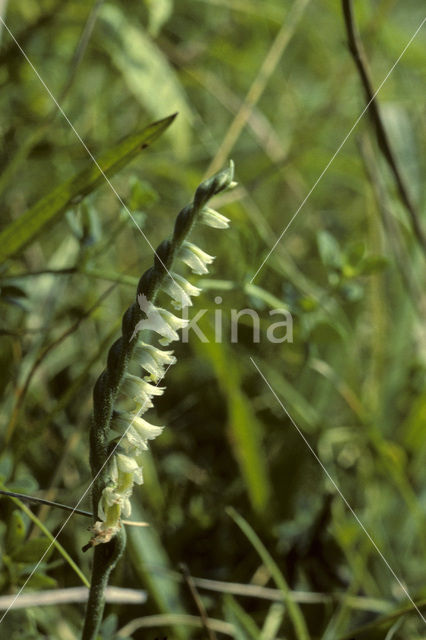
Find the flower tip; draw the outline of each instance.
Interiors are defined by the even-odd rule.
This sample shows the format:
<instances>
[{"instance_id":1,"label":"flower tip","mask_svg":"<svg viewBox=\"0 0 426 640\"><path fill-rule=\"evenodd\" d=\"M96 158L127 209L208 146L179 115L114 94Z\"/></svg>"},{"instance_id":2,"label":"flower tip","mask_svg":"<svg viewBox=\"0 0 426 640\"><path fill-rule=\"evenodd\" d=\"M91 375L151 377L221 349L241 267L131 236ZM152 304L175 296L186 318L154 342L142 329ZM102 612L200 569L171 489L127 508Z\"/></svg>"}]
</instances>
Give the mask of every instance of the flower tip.
<instances>
[{"instance_id":1,"label":"flower tip","mask_svg":"<svg viewBox=\"0 0 426 640\"><path fill-rule=\"evenodd\" d=\"M205 207L201 212L201 222L211 227L218 229L224 229L229 227L230 220L226 217L218 212L214 210L209 207Z\"/></svg>"},{"instance_id":2,"label":"flower tip","mask_svg":"<svg viewBox=\"0 0 426 640\"><path fill-rule=\"evenodd\" d=\"M232 182L234 177L235 168L235 164L233 160L231 158L229 161L229 165L228 169L229 173L230 182Z\"/></svg>"}]
</instances>

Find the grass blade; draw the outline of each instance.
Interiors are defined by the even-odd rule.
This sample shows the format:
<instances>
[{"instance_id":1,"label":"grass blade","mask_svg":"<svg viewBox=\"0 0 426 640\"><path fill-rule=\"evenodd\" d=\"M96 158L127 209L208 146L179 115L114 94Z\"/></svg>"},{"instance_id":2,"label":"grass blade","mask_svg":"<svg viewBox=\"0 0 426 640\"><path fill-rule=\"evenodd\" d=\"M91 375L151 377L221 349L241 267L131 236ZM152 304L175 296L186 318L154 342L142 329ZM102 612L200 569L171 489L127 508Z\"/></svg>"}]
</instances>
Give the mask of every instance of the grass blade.
<instances>
[{"instance_id":1,"label":"grass blade","mask_svg":"<svg viewBox=\"0 0 426 640\"><path fill-rule=\"evenodd\" d=\"M86 169L60 185L44 197L17 219L10 223L0 234L0 263L20 250L38 236L48 224L52 224L70 205L77 202L92 191L104 181L104 176L95 164L91 163ZM128 136L120 143L100 156L97 161L103 172L106 176L111 177L125 166L143 150L153 142L167 129L177 114L175 114L149 125L138 133Z\"/></svg>"},{"instance_id":2,"label":"grass blade","mask_svg":"<svg viewBox=\"0 0 426 640\"><path fill-rule=\"evenodd\" d=\"M175 614L184 614L184 608L181 602L178 587L169 577L170 565L169 559L156 534L154 528L132 528L127 528L127 549L133 569L139 581L146 586L161 613L168 615ZM175 640L185 640L189 637L183 626L179 625L174 628ZM133 517L138 520L143 520L145 516L139 504L134 504L132 509Z\"/></svg>"},{"instance_id":3,"label":"grass blade","mask_svg":"<svg viewBox=\"0 0 426 640\"><path fill-rule=\"evenodd\" d=\"M74 561L64 548L39 519L22 501L14 497L9 497L31 520L46 536L53 545L59 552L65 560L78 576L84 585L89 588L90 584L88 580Z\"/></svg>"},{"instance_id":4,"label":"grass blade","mask_svg":"<svg viewBox=\"0 0 426 640\"><path fill-rule=\"evenodd\" d=\"M262 440L262 427L251 409L250 402L243 390L240 370L237 363L232 359L229 349L223 344L215 341L208 328L203 326L203 331L209 338L208 342L195 344L198 352L209 359L226 402L228 413L228 428L235 458L238 464L250 500L254 510L260 514L265 514L268 508L272 490Z\"/></svg>"},{"instance_id":5,"label":"grass blade","mask_svg":"<svg viewBox=\"0 0 426 640\"><path fill-rule=\"evenodd\" d=\"M310 637L303 615L299 606L292 598L290 590L284 577L278 566L255 532L246 520L232 507L228 507L227 512L245 535L257 552L270 573L277 586L282 592L284 600L298 640L309 640Z\"/></svg>"}]
</instances>

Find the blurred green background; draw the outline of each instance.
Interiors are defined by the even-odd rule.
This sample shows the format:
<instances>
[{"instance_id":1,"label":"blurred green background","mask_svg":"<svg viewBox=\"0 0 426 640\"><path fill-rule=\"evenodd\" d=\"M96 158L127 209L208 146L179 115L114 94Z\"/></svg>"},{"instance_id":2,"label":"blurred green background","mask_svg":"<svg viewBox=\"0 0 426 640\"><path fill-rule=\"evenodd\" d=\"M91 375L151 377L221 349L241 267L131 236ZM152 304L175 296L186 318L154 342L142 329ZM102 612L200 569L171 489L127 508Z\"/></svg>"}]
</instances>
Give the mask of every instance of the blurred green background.
<instances>
[{"instance_id":1,"label":"blurred green background","mask_svg":"<svg viewBox=\"0 0 426 640\"><path fill-rule=\"evenodd\" d=\"M228 232L198 227L191 239L217 258L208 277L191 279L204 288L191 311L209 309L199 326L212 333L216 295L223 297L223 343L203 343L192 334L189 344L176 344L177 365L166 375L167 391L148 416L166 428L145 459L145 483L134 491L132 519L149 521L150 528L128 528L128 551L113 575L113 585L148 590L145 606L108 606L102 638L143 638L204 639L197 605L179 567L183 562L194 577L232 583L233 587L198 585L199 594L218 638L254 639L425 638L425 625L407 598L403 585L418 603L425 599L425 441L426 415L425 252L419 246L367 116L363 117L251 284L251 280L365 107L361 84L348 48L340 2L221 0L136 0L100 2L1 2L4 20L95 158L153 121L179 112L166 132L110 180L154 247L172 232L175 217L204 176L235 160L238 188L217 198L214 206L233 221ZM77 197L47 218L37 233L26 223L28 238L13 250L1 235L0 472L3 487L75 505L89 484L88 439L93 385L104 366L107 349L118 336L122 314L134 297L138 278L152 263L152 251L108 185L103 181L83 199ZM1 233L63 182L91 168L88 154L3 26L0 55ZM424 110L425 61L424 30L417 35L379 93L381 112L400 170L424 227ZM369 60L374 87L379 86L422 20L422 3L413 0L357 1L356 18ZM9 498L0 499L1 594L16 593L48 544L40 528ZM8 638L77 638L82 621L83 604L10 610L0 629ZM25 592L81 585L81 580L57 548L42 561ZM90 553L80 553L88 537L88 521L74 514L58 539L85 575L90 576ZM293 343L271 344L265 335L273 309L287 308L293 316ZM254 308L261 318L261 341L254 344L249 317L241 318L238 343L230 343L229 310ZM396 580L285 412L289 412L400 581ZM68 516L59 509L31 508L53 535ZM263 588L283 588L285 580L300 610ZM284 411L251 361L252 356L284 406ZM45 201L25 220L34 222L49 206ZM155 615L143 630L132 619ZM297 628L298 615L310 636ZM89 495L79 507L90 510Z\"/></svg>"}]
</instances>

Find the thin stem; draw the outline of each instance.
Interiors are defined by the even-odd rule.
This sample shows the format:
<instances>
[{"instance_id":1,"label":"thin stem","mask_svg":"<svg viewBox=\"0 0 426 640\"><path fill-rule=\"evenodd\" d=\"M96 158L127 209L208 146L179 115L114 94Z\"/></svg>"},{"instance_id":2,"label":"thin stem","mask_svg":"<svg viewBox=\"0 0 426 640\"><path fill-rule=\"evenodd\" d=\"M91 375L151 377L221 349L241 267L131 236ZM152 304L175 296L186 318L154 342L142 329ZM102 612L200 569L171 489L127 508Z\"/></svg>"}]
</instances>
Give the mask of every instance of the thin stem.
<instances>
[{"instance_id":1,"label":"thin stem","mask_svg":"<svg viewBox=\"0 0 426 640\"><path fill-rule=\"evenodd\" d=\"M342 7L346 29L349 49L357 68L364 91L371 121L374 127L379 148L393 175L399 196L409 215L413 232L422 250L426 255L426 237L421 225L419 217L406 185L390 143L383 121L373 86L367 60L354 19L352 0L342 0Z\"/></svg>"},{"instance_id":2,"label":"thin stem","mask_svg":"<svg viewBox=\"0 0 426 640\"><path fill-rule=\"evenodd\" d=\"M94 519L95 515L91 512L79 509L50 500L38 497L6 490L0 490L0 495L2 495L17 499L23 502L28 502L36 504L40 504L70 512L74 515L80 515ZM139 522L127 520L122 520L122 523L131 526L143 527L150 525L146 522Z\"/></svg>"},{"instance_id":3,"label":"thin stem","mask_svg":"<svg viewBox=\"0 0 426 640\"><path fill-rule=\"evenodd\" d=\"M214 631L209 625L209 619L203 602L201 598L198 593L196 586L194 582L187 566L182 562L180 566L182 572L183 578L187 585L196 605L199 612L201 621L208 640L217 640L217 637Z\"/></svg>"},{"instance_id":4,"label":"thin stem","mask_svg":"<svg viewBox=\"0 0 426 640\"><path fill-rule=\"evenodd\" d=\"M426 608L426 601L424 598L413 605L408 605L403 608L368 623L338 637L338 640L350 640L356 638L361 640L361 636L369 633L371 638L371 632L375 632L379 629L383 632L382 626L386 628L390 627L391 623L403 616L416 612L416 609L421 610Z\"/></svg>"},{"instance_id":5,"label":"thin stem","mask_svg":"<svg viewBox=\"0 0 426 640\"><path fill-rule=\"evenodd\" d=\"M57 508L68 511L73 512L73 514L81 515L89 517L93 517L93 514L87 511L76 509L70 506L59 503L49 500L25 494L14 492L6 490L0 490L0 495L17 498L24 502L28 502L36 504L42 504Z\"/></svg>"},{"instance_id":6,"label":"thin stem","mask_svg":"<svg viewBox=\"0 0 426 640\"><path fill-rule=\"evenodd\" d=\"M82 636L82 640L93 640L96 638L102 619L105 603L105 592L110 575L124 551L126 540L125 530L122 528L112 541L107 544L101 544L95 548L92 572L91 586L86 611L85 623Z\"/></svg>"},{"instance_id":7,"label":"thin stem","mask_svg":"<svg viewBox=\"0 0 426 640\"><path fill-rule=\"evenodd\" d=\"M424 314L421 308L422 304L422 291L421 286L413 269L411 263L406 260L405 253L397 223L395 219L391 214L384 189L382 187L377 173L375 160L372 145L368 137L359 141L359 147L361 158L363 162L366 175L370 183L374 200L381 219L390 246L394 254L397 267L396 272L401 278L403 285L409 293L409 298L416 312L423 318Z\"/></svg>"},{"instance_id":8,"label":"thin stem","mask_svg":"<svg viewBox=\"0 0 426 640\"><path fill-rule=\"evenodd\" d=\"M297 0L286 15L283 23L247 93L245 98L227 131L225 136L217 152L208 169L207 173L215 171L220 167L231 152L241 133L250 118L252 111L264 92L270 79L295 31L298 24L310 0Z\"/></svg>"},{"instance_id":9,"label":"thin stem","mask_svg":"<svg viewBox=\"0 0 426 640\"><path fill-rule=\"evenodd\" d=\"M72 587L46 590L21 594L19 601L13 602L14 595L6 595L0 596L0 610L6 610L13 603L14 609L25 609L30 607L51 606L57 606L72 603L86 603L88 592L87 587ZM138 605L145 603L147 599L146 592L141 590L131 589L116 587L107 587L105 594L106 602L117 604Z\"/></svg>"}]
</instances>

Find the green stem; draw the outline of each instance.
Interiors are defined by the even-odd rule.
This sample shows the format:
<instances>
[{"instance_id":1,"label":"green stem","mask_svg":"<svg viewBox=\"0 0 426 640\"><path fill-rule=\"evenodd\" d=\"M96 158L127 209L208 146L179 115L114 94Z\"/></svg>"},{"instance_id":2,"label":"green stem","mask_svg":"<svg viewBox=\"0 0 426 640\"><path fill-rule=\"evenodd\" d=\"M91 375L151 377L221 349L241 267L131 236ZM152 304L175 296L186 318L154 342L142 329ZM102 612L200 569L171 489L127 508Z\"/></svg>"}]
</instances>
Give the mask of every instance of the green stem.
<instances>
[{"instance_id":1,"label":"green stem","mask_svg":"<svg viewBox=\"0 0 426 640\"><path fill-rule=\"evenodd\" d=\"M95 548L94 555L91 587L88 600L84 627L82 636L82 640L95 640L102 620L105 603L105 598L104 594L107 586L110 575L124 551L126 540L125 531L123 527L118 534L107 544L103 544L99 545Z\"/></svg>"}]
</instances>

